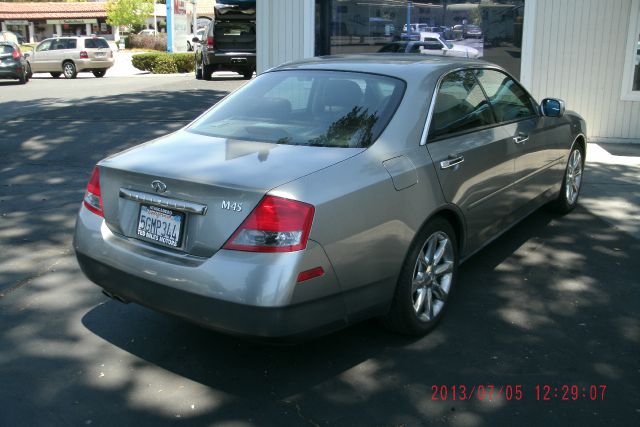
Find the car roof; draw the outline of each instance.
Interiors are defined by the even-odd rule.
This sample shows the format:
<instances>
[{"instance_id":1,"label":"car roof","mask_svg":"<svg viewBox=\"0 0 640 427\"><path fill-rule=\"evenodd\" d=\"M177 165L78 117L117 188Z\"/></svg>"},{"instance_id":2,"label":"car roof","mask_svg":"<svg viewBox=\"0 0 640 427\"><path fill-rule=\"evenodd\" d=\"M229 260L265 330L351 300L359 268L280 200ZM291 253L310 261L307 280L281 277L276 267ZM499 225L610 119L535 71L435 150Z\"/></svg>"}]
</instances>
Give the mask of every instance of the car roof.
<instances>
[{"instance_id":1,"label":"car roof","mask_svg":"<svg viewBox=\"0 0 640 427\"><path fill-rule=\"evenodd\" d=\"M440 34L439 33L429 32L420 32L421 36L426 37L440 38Z\"/></svg>"},{"instance_id":2,"label":"car roof","mask_svg":"<svg viewBox=\"0 0 640 427\"><path fill-rule=\"evenodd\" d=\"M274 68L268 71L293 70L323 70L346 71L380 74L398 78L405 80L410 79L422 79L425 75L433 72L440 74L450 70L465 67L499 67L491 63L482 60L419 54L377 53L363 54L335 55L311 58L284 64Z\"/></svg>"}]
</instances>

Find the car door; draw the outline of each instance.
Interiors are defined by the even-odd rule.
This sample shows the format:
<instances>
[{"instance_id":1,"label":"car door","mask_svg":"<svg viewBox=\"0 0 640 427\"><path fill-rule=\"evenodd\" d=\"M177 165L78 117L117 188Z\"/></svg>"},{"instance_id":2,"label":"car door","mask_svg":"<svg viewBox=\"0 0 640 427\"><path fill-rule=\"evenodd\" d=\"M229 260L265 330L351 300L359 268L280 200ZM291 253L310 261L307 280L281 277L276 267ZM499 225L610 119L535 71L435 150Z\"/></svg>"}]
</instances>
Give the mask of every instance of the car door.
<instances>
[{"instance_id":1,"label":"car door","mask_svg":"<svg viewBox=\"0 0 640 427\"><path fill-rule=\"evenodd\" d=\"M45 71L47 67L46 65L50 58L51 54L50 49L51 49L52 39L42 41L40 44L38 44L31 54L29 58L29 62L32 70L32 72L41 72Z\"/></svg>"},{"instance_id":2,"label":"car door","mask_svg":"<svg viewBox=\"0 0 640 427\"><path fill-rule=\"evenodd\" d=\"M420 46L420 50L422 54L436 55L443 56L445 53L444 46L438 39L432 38L425 38L422 45Z\"/></svg>"},{"instance_id":3,"label":"car door","mask_svg":"<svg viewBox=\"0 0 640 427\"><path fill-rule=\"evenodd\" d=\"M501 70L485 69L477 71L476 75L489 99L497 120L509 135L516 150L513 196L518 207L523 207L553 185L560 179L556 168L552 168L563 157L570 134L569 124L564 124L556 119L542 116L536 103L516 81Z\"/></svg>"},{"instance_id":4,"label":"car door","mask_svg":"<svg viewBox=\"0 0 640 427\"><path fill-rule=\"evenodd\" d=\"M427 148L433 160L443 193L447 202L456 205L463 213L467 228L466 251L471 252L480 246L500 229L504 220L514 209L512 200L505 195L514 180L516 148L511 137L501 126L497 126L491 107L475 77L473 69L451 72L443 78L438 88L432 113L427 141Z\"/></svg>"}]
</instances>

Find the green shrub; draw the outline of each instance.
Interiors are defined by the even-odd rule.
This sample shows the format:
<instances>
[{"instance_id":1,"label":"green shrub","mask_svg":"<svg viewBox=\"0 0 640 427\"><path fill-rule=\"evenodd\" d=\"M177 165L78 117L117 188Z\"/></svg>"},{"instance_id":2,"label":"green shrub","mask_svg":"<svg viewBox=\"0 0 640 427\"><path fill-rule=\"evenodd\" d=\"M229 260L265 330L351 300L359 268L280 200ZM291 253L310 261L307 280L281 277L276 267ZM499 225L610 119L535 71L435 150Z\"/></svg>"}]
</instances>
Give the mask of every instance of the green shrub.
<instances>
[{"instance_id":1,"label":"green shrub","mask_svg":"<svg viewBox=\"0 0 640 427\"><path fill-rule=\"evenodd\" d=\"M171 54L166 53L158 54L152 66L150 71L155 74L168 74L177 73L178 71L175 61Z\"/></svg>"},{"instance_id":2,"label":"green shrub","mask_svg":"<svg viewBox=\"0 0 640 427\"><path fill-rule=\"evenodd\" d=\"M152 71L153 66L155 63L159 55L163 53L146 53L144 54L137 54L132 56L132 65L136 68L143 71Z\"/></svg>"},{"instance_id":3,"label":"green shrub","mask_svg":"<svg viewBox=\"0 0 640 427\"><path fill-rule=\"evenodd\" d=\"M132 56L132 65L136 68L143 71L149 71L156 74L185 73L193 72L194 68L194 55L191 53L168 53L159 52L155 53L136 54Z\"/></svg>"},{"instance_id":4,"label":"green shrub","mask_svg":"<svg viewBox=\"0 0 640 427\"><path fill-rule=\"evenodd\" d=\"M189 73L194 71L195 64L194 53L176 53L172 55L177 67L179 73Z\"/></svg>"}]
</instances>

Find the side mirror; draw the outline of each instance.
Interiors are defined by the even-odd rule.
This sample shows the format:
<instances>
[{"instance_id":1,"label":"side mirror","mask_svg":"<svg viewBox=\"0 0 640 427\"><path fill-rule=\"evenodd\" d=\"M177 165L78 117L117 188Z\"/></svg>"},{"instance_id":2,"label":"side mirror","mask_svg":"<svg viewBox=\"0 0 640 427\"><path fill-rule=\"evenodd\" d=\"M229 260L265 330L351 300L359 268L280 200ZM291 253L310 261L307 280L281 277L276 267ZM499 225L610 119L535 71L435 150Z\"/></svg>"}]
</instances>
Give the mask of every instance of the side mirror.
<instances>
[{"instance_id":1,"label":"side mirror","mask_svg":"<svg viewBox=\"0 0 640 427\"><path fill-rule=\"evenodd\" d=\"M565 104L563 100L552 98L546 98L542 100L540 107L541 112L544 116L551 117L563 117L565 110Z\"/></svg>"},{"instance_id":2,"label":"side mirror","mask_svg":"<svg viewBox=\"0 0 640 427\"><path fill-rule=\"evenodd\" d=\"M31 52L27 52L23 53L24 58L26 59L31 56Z\"/></svg>"}]
</instances>

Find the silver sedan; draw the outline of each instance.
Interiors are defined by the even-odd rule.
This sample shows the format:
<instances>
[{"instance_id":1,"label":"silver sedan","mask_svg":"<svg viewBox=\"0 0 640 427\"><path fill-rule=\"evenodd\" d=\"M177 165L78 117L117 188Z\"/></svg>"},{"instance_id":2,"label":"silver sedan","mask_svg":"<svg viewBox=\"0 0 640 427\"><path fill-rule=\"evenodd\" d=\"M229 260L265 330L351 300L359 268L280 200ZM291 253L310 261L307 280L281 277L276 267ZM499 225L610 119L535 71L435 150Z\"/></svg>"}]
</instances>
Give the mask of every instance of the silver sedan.
<instances>
[{"instance_id":1,"label":"silver sedan","mask_svg":"<svg viewBox=\"0 0 640 427\"><path fill-rule=\"evenodd\" d=\"M111 297L123 302L133 302L229 333L267 337L290 337L330 331L370 317L381 316L389 327L403 334L422 335L432 329L444 314L455 286L459 264L534 210L549 203L563 213L575 208L581 185L586 146L585 123L576 113L565 112L562 100L548 98L537 103L517 81L501 68L483 61L383 54L317 58L281 66L262 74L214 106L184 129L99 161L91 175L77 221L74 244L78 261L86 275Z\"/></svg>"}]
</instances>

